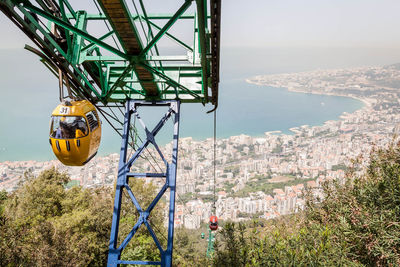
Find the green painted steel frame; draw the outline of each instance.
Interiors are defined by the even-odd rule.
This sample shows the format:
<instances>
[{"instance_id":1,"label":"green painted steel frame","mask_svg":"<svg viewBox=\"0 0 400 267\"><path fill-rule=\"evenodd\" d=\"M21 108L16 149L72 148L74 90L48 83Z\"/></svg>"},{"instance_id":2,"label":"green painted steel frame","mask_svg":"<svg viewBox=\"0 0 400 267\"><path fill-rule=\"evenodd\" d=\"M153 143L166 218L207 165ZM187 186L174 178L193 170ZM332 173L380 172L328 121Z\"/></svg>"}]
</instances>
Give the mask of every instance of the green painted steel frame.
<instances>
[{"instance_id":1,"label":"green painted steel frame","mask_svg":"<svg viewBox=\"0 0 400 267\"><path fill-rule=\"evenodd\" d=\"M142 14L133 14L126 5L122 5L126 14L130 14L131 24L144 22L148 29L144 34L147 39L138 55L130 55L124 50L111 45L106 40L119 34L114 29L98 37L89 33L87 25L91 21L111 21L105 14L90 14L82 10L76 12L67 0L0 0L0 9L24 31L38 46L42 53L42 61L53 69L52 73L59 75L55 68L61 68L69 80L74 95L86 98L94 103L124 102L128 99L142 99L156 101L175 99L184 102L211 103L217 105L215 94L218 94L218 90L209 89L212 76L211 70L209 29L210 17L207 7L208 0L181 0L182 4L174 14L147 14L142 1L138 0L142 9ZM189 44L181 40L168 31L178 20L185 21L193 21L193 43ZM146 70L154 76L153 80L159 88L158 95L149 97L134 69L138 66ZM185 49L187 53L183 55L160 55L157 45L162 37L167 37L180 47ZM194 14L184 14L195 1ZM47 20L47 25L52 24L57 25L57 31L51 29L41 20ZM135 35L141 45L141 33L135 32ZM186 84L199 84L198 88L189 88ZM158 25L160 21L167 21L163 26ZM123 46L120 38L118 43ZM198 64L196 59L201 59Z\"/></svg>"}]
</instances>

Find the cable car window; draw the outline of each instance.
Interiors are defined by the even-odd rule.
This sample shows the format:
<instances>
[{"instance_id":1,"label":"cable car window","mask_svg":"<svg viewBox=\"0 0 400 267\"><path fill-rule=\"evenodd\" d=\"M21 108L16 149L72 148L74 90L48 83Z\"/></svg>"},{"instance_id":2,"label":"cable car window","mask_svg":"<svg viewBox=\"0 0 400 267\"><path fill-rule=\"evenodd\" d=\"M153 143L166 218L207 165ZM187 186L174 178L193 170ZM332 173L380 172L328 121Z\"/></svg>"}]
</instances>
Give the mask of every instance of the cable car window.
<instances>
[{"instance_id":1,"label":"cable car window","mask_svg":"<svg viewBox=\"0 0 400 267\"><path fill-rule=\"evenodd\" d=\"M95 111L91 111L86 114L86 118L87 118L90 129L92 131L98 127L99 125L99 124L96 112Z\"/></svg>"},{"instance_id":2,"label":"cable car window","mask_svg":"<svg viewBox=\"0 0 400 267\"><path fill-rule=\"evenodd\" d=\"M88 134L88 129L86 121L84 117L76 116L52 116L50 133L51 137L59 139L70 139L83 137Z\"/></svg>"}]
</instances>

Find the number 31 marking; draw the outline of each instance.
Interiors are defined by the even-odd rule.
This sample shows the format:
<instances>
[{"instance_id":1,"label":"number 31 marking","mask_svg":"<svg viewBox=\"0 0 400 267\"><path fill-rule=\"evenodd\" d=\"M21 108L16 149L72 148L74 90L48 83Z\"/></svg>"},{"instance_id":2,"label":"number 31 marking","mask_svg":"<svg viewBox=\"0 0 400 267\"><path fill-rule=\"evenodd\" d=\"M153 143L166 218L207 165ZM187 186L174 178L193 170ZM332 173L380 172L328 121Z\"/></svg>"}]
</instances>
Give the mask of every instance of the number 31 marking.
<instances>
[{"instance_id":1,"label":"number 31 marking","mask_svg":"<svg viewBox=\"0 0 400 267\"><path fill-rule=\"evenodd\" d=\"M69 114L69 108L67 107L61 107L60 110L60 114Z\"/></svg>"}]
</instances>

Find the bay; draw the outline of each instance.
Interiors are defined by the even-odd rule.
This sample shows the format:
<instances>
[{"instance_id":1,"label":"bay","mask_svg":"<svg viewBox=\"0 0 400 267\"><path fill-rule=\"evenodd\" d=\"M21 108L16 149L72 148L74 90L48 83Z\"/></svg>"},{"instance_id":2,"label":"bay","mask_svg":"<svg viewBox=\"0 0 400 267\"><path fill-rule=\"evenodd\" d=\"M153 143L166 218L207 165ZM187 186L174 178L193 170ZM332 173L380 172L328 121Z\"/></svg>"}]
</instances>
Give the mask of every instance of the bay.
<instances>
[{"instance_id":1,"label":"bay","mask_svg":"<svg viewBox=\"0 0 400 267\"><path fill-rule=\"evenodd\" d=\"M286 54L282 49L275 53L267 49L253 50L261 53L260 57L270 58L270 61L261 62L255 60L257 53L246 56L246 50L241 48L221 50L221 67L220 100L217 116L217 132L219 138L224 138L234 135L245 134L255 136L261 136L267 131L279 130L285 133L290 133L289 128L306 124L311 125L321 125L328 120L335 120L344 112L353 112L363 106L361 102L351 98L290 92L286 89L252 85L245 82L245 78L260 74L304 71L319 68L345 67L362 65L361 55L359 61L345 62L338 62L337 56L332 55L332 65L328 64L319 57L317 61L302 62L304 55L298 52L289 49ZM10 160L55 160L48 142L49 123L51 112L58 103L58 94L57 81L39 61L36 57L20 49L11 51L0 50L0 77L2 82L0 104L0 162ZM201 140L213 136L213 115L205 113L212 107L204 107L200 104L182 104L181 115L181 137L191 137ZM120 138L103 122L104 129L99 154L103 155L119 152ZM172 135L168 131L172 129L172 123L169 123L167 128L158 139L162 145L169 141ZM394 63L396 59L380 58L375 63ZM144 118L155 119L161 112L149 111L150 115L145 115ZM292 57L287 55L291 51Z\"/></svg>"}]
</instances>

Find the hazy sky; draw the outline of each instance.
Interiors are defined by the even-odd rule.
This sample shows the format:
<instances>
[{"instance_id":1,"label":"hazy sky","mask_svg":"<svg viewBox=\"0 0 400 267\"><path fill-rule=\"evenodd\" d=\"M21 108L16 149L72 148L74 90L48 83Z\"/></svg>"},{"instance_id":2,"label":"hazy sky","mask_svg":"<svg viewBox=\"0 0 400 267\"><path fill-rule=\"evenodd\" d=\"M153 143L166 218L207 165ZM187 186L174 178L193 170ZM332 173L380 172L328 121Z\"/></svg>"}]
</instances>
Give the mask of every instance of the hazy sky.
<instances>
[{"instance_id":1,"label":"hazy sky","mask_svg":"<svg viewBox=\"0 0 400 267\"><path fill-rule=\"evenodd\" d=\"M275 0L252 0L248 1L231 0L223 2L223 39L225 45L251 45L260 46L264 45L293 46L303 45L312 46L390 46L400 44L400 1L396 0Z\"/></svg>"},{"instance_id":2,"label":"hazy sky","mask_svg":"<svg viewBox=\"0 0 400 267\"><path fill-rule=\"evenodd\" d=\"M400 1L395 0L268 0L222 0L222 46L364 46L400 46ZM0 48L22 47L27 42L27 38L2 14L0 14L0 33L3 37L0 44ZM152 1L148 0L144 3L155 12L161 12L171 5L177 6L184 1L175 0L161 1L162 5L152 6ZM85 5L82 1L73 0L73 4L80 6Z\"/></svg>"}]
</instances>

